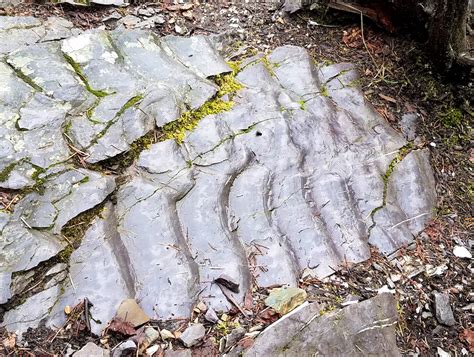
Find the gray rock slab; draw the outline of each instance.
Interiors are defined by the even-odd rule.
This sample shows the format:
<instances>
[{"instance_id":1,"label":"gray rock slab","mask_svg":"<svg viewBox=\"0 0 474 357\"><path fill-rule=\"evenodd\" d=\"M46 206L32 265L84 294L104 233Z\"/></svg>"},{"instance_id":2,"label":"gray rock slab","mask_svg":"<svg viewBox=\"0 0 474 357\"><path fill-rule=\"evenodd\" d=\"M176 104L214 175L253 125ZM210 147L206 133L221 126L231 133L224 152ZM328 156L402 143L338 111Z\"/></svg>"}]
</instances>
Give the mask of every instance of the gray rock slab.
<instances>
[{"instance_id":1,"label":"gray rock slab","mask_svg":"<svg viewBox=\"0 0 474 357\"><path fill-rule=\"evenodd\" d=\"M206 331L205 327L201 324L197 323L196 324L192 324L184 330L180 337L180 339L186 347L191 347L195 345L200 342L200 341L204 336L206 332Z\"/></svg>"},{"instance_id":2,"label":"gray rock slab","mask_svg":"<svg viewBox=\"0 0 474 357\"><path fill-rule=\"evenodd\" d=\"M0 54L4 54L9 53L23 47L33 44L41 42L57 40L68 37L81 32L79 29L74 28L72 23L62 18L52 17L43 22L37 18L31 17L18 17L2 16L0 20Z\"/></svg>"},{"instance_id":3,"label":"gray rock slab","mask_svg":"<svg viewBox=\"0 0 474 357\"><path fill-rule=\"evenodd\" d=\"M253 346L243 353L244 356L277 356L302 355L341 356L366 356L370 355L385 356L401 356L396 344L396 337L395 326L397 322L397 313L394 299L391 294L386 293L365 301L351 305L341 310L320 315L320 307L315 304L307 304L303 305L266 328L258 337ZM230 351L229 356L240 355L240 351Z\"/></svg>"},{"instance_id":4,"label":"gray rock slab","mask_svg":"<svg viewBox=\"0 0 474 357\"><path fill-rule=\"evenodd\" d=\"M74 306L84 298L88 298L93 305L90 311L92 316L91 323L92 332L99 335L101 331L115 315L122 300L134 295L134 286L127 269L129 264L127 253L121 244L115 229L116 223L112 205L108 203L101 213L101 217L96 219L86 233L78 249L73 252L69 262L69 271L70 279L65 282L63 286L64 293L59 297L57 302L51 312L48 321L49 326L59 328L65 321L64 309L67 305Z\"/></svg>"},{"instance_id":5,"label":"gray rock slab","mask_svg":"<svg viewBox=\"0 0 474 357\"><path fill-rule=\"evenodd\" d=\"M34 328L39 326L40 322L45 320L49 315L50 310L54 305L59 294L60 290L58 286L54 286L28 298L25 302L14 309L6 312L2 324L6 328L10 331L17 331L20 338L22 334L28 330L28 328Z\"/></svg>"},{"instance_id":6,"label":"gray rock slab","mask_svg":"<svg viewBox=\"0 0 474 357\"><path fill-rule=\"evenodd\" d=\"M113 177L107 177L99 173L82 169L63 170L46 178L42 192L32 192L19 201L13 213L5 217L6 221L1 230L0 241L1 256L0 267L2 290L9 291L8 281L12 273L31 269L37 266L40 262L50 259L64 249L67 243L60 235L61 229L67 222L81 213L90 209L101 203L115 189L115 183ZM5 291L6 296L11 295Z\"/></svg>"}]
</instances>

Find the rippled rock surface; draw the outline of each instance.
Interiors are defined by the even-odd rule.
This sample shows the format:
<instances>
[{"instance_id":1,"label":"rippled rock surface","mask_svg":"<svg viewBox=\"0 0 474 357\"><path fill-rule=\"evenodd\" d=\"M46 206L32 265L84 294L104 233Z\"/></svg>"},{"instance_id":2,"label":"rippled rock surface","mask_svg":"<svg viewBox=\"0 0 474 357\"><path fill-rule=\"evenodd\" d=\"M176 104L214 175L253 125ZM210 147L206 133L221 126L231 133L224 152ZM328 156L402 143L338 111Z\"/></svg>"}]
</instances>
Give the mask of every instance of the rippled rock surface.
<instances>
[{"instance_id":1,"label":"rippled rock surface","mask_svg":"<svg viewBox=\"0 0 474 357\"><path fill-rule=\"evenodd\" d=\"M62 309L86 297L95 305L91 312L101 321L92 326L97 333L114 314L121 300L134 297L150 317L163 319L188 316L194 303L201 299L216 310L229 310L230 304L214 280L224 274L239 284L239 293L232 294L239 303L254 283L262 287L280 284L295 286L304 269L322 278L339 269L340 265L368 260L372 245L387 255L411 241L431 216L435 201L434 181L427 150L409 143L374 111L357 85L358 75L351 64L317 65L304 48L288 46L242 61L234 78L243 86L234 95L224 95L216 76L233 71L216 49L213 37L159 38L150 32L135 30L95 30L79 33L70 24L52 19L43 24L37 19L0 17L0 178L0 187L26 193L12 213L0 212L0 303L12 302L15 295L12 279L59 255L67 257L68 269L45 284L44 290L5 312L3 324L14 331L36 326L45 317L51 326L59 326L64 319ZM165 139L145 148L121 178L100 171L100 164L134 149L135 141L166 125L179 125L181 118L209 106L217 96L224 109L203 117L195 128L187 132L183 140ZM104 205L73 253L61 233L69 222L99 205ZM75 159L80 152L84 164L94 164L85 170Z\"/></svg>"}]
</instances>

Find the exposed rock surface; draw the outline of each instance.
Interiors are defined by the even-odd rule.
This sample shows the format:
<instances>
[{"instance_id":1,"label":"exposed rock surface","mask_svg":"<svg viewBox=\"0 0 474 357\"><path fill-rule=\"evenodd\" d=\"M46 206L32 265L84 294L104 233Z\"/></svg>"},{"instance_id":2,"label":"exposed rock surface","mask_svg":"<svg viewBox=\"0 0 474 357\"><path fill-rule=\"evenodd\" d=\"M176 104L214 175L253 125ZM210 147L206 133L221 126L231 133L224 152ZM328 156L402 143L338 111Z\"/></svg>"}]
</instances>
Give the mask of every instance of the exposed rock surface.
<instances>
[{"instance_id":1,"label":"exposed rock surface","mask_svg":"<svg viewBox=\"0 0 474 357\"><path fill-rule=\"evenodd\" d=\"M452 326L456 324L451 306L449 300L449 294L436 292L434 295L434 303L435 307L436 317L439 323L449 326Z\"/></svg>"},{"instance_id":2,"label":"exposed rock surface","mask_svg":"<svg viewBox=\"0 0 474 357\"><path fill-rule=\"evenodd\" d=\"M245 352L243 356L284 356L297 355L304 351L307 355L328 356L400 356L396 342L395 325L397 321L397 313L393 296L389 294L383 294L360 303L354 304L335 312L321 314L318 304L307 304L303 305L268 327L259 336L252 347ZM231 351L230 356L241 355L239 351Z\"/></svg>"},{"instance_id":3,"label":"exposed rock surface","mask_svg":"<svg viewBox=\"0 0 474 357\"><path fill-rule=\"evenodd\" d=\"M135 299L150 318L187 317L198 300L214 311L230 309L230 305L215 280L226 275L237 287L234 299L241 303L254 276L259 286L284 285L295 286L303 270L321 278L329 275L342 264L362 262L370 257L369 242L387 255L412 240L430 218L435 200L434 182L426 150L411 146L372 109L357 86L357 74L349 63L319 67L303 48L288 46L278 48L266 57L260 55L244 60L235 79L243 85L231 99L212 77L233 71L216 50L210 37L159 37L144 30L96 30L80 32L54 18L43 23L34 18L0 17L0 82L0 188L29 190L12 214L0 213L0 304L11 298L11 274L35 268L39 263L58 255L67 245L60 232L74 218L103 202L115 190L114 198L88 230L77 250L70 255L68 271L75 287L64 278L5 314L4 324L9 328L37 325L54 304L49 323L57 326L63 307L87 296L94 306L91 312L101 323L92 325L97 333L112 316L124 298ZM116 187L114 176L80 168L69 159L81 151L87 163L100 163L130 150L134 142L155 128L180 123L179 119L215 102L216 93L226 109L204 117L180 144L171 138L152 145L141 152L125 183Z\"/></svg>"}]
</instances>

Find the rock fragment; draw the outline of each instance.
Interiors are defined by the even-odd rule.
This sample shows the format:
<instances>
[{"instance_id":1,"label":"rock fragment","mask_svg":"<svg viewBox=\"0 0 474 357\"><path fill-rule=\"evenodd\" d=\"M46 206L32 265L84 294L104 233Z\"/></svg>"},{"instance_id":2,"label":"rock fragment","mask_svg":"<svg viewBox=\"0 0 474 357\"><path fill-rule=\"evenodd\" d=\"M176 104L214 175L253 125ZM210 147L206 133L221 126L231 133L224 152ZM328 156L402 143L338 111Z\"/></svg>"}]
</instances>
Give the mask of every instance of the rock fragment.
<instances>
[{"instance_id":1,"label":"rock fragment","mask_svg":"<svg viewBox=\"0 0 474 357\"><path fill-rule=\"evenodd\" d=\"M307 296L307 294L305 290L299 288L285 287L286 288L281 288L271 289L269 296L265 300L266 305L273 308L274 310L283 315L293 310L304 302Z\"/></svg>"},{"instance_id":2,"label":"rock fragment","mask_svg":"<svg viewBox=\"0 0 474 357\"><path fill-rule=\"evenodd\" d=\"M200 342L200 341L204 336L206 332L206 331L203 325L199 323L190 325L182 334L181 333L180 339L186 347L191 347L195 345Z\"/></svg>"},{"instance_id":3,"label":"rock fragment","mask_svg":"<svg viewBox=\"0 0 474 357\"><path fill-rule=\"evenodd\" d=\"M470 259L472 258L472 254L471 253L466 247L462 246L456 245L453 250L453 254L457 257L462 258L466 258Z\"/></svg>"},{"instance_id":4,"label":"rock fragment","mask_svg":"<svg viewBox=\"0 0 474 357\"><path fill-rule=\"evenodd\" d=\"M226 339L225 345L225 349L229 349L236 344L239 340L243 338L246 332L245 328L239 327L235 329L234 329L226 336L225 341Z\"/></svg>"},{"instance_id":5,"label":"rock fragment","mask_svg":"<svg viewBox=\"0 0 474 357\"><path fill-rule=\"evenodd\" d=\"M128 340L120 344L113 350L112 357L118 357L127 356L135 351L137 347L134 341L130 340Z\"/></svg>"},{"instance_id":6,"label":"rock fragment","mask_svg":"<svg viewBox=\"0 0 474 357\"><path fill-rule=\"evenodd\" d=\"M88 342L87 344L78 351L73 354L73 357L108 357L110 356L110 352L108 350L100 348L100 347L96 345L92 342Z\"/></svg>"},{"instance_id":7,"label":"rock fragment","mask_svg":"<svg viewBox=\"0 0 474 357\"><path fill-rule=\"evenodd\" d=\"M135 341L138 341L137 344L139 347L139 353L141 353L147 349L150 345L160 338L160 332L155 329L151 327L146 327L136 336L134 337Z\"/></svg>"},{"instance_id":8,"label":"rock fragment","mask_svg":"<svg viewBox=\"0 0 474 357\"><path fill-rule=\"evenodd\" d=\"M434 301L436 317L439 323L449 326L454 326L456 323L450 304L449 300L449 296L447 293L443 293L435 292L434 295Z\"/></svg>"},{"instance_id":9,"label":"rock fragment","mask_svg":"<svg viewBox=\"0 0 474 357\"><path fill-rule=\"evenodd\" d=\"M160 331L160 335L163 341L165 341L169 339L174 339L175 337L175 335L170 331L166 329L161 329Z\"/></svg>"},{"instance_id":10,"label":"rock fragment","mask_svg":"<svg viewBox=\"0 0 474 357\"><path fill-rule=\"evenodd\" d=\"M209 308L206 312L205 316L204 317L206 320L212 323L216 323L220 320L219 319L215 311L211 308Z\"/></svg>"}]
</instances>

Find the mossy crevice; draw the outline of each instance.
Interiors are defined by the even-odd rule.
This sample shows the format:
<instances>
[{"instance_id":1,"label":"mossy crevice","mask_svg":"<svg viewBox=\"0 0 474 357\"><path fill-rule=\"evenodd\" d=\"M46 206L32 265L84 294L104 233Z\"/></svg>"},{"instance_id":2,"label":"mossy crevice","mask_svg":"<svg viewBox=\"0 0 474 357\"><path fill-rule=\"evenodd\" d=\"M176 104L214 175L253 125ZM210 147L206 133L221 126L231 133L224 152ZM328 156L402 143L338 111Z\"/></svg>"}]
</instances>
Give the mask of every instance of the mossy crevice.
<instances>
[{"instance_id":1,"label":"mossy crevice","mask_svg":"<svg viewBox=\"0 0 474 357\"><path fill-rule=\"evenodd\" d=\"M180 117L172 122L168 123L162 127L163 139L174 139L179 143L183 143L186 133L187 132L193 130L204 117L230 111L234 105L233 98L237 92L244 87L241 83L236 80L236 76L240 69L240 64L237 62L228 62L228 63L232 70L232 72L215 76L213 79L219 88L215 96L196 109L182 113ZM224 100L223 96L227 96L226 100Z\"/></svg>"},{"instance_id":2,"label":"mossy crevice","mask_svg":"<svg viewBox=\"0 0 474 357\"><path fill-rule=\"evenodd\" d=\"M132 107L137 105L143 99L143 95L139 94L130 98L117 112L112 120L108 121L105 125L105 126L94 138L89 145L88 148L95 144L97 144L98 140L104 136L112 125L124 114L126 110Z\"/></svg>"},{"instance_id":3,"label":"mossy crevice","mask_svg":"<svg viewBox=\"0 0 474 357\"><path fill-rule=\"evenodd\" d=\"M19 78L25 83L31 87L35 90L40 92L44 92L44 89L36 83L35 84L34 80L27 75L19 68L18 68L7 62L7 64L14 72L18 78Z\"/></svg>"},{"instance_id":4,"label":"mossy crevice","mask_svg":"<svg viewBox=\"0 0 474 357\"><path fill-rule=\"evenodd\" d=\"M0 182L4 182L8 180L12 172L19 163L20 162L12 162L3 168L0 172Z\"/></svg>"},{"instance_id":5,"label":"mossy crevice","mask_svg":"<svg viewBox=\"0 0 474 357\"><path fill-rule=\"evenodd\" d=\"M387 202L388 187L390 178L398 164L411 152L416 148L413 143L414 142L410 142L399 149L395 157L391 161L388 166L387 170L385 172L382 176L383 184L384 184L383 188L382 197L382 203L371 211L370 216L372 223L368 230L368 235L370 236L371 231L376 225L375 218L375 214L386 206Z\"/></svg>"},{"instance_id":6,"label":"mossy crevice","mask_svg":"<svg viewBox=\"0 0 474 357\"><path fill-rule=\"evenodd\" d=\"M79 63L78 63L70 56L64 53L63 54L63 55L65 59L73 69L76 74L80 79L83 83L87 91L89 92L98 98L101 98L111 94L104 90L99 90L92 88Z\"/></svg>"},{"instance_id":7,"label":"mossy crevice","mask_svg":"<svg viewBox=\"0 0 474 357\"><path fill-rule=\"evenodd\" d=\"M105 169L110 169L117 173L123 173L126 169L132 165L134 161L138 158L142 151L149 149L151 145L159 141L159 136L157 130L151 130L143 136L139 138L130 144L130 148L125 152L108 159L96 164L90 165L89 169L93 169L97 171L102 171Z\"/></svg>"}]
</instances>

